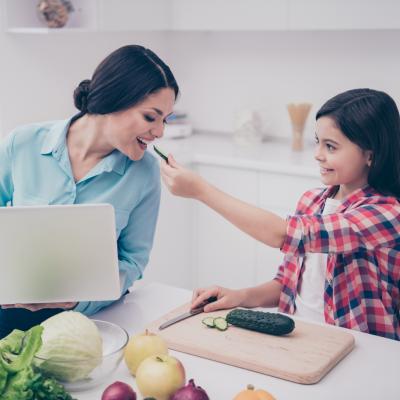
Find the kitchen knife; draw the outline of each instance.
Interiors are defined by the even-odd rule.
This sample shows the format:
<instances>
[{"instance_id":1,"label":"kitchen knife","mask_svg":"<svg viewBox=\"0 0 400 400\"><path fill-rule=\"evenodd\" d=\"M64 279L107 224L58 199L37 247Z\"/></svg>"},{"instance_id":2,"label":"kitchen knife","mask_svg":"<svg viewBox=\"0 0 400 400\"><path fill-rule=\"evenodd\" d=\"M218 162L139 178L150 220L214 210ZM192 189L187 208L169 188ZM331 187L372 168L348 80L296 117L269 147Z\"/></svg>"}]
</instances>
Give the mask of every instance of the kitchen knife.
<instances>
[{"instance_id":1,"label":"kitchen knife","mask_svg":"<svg viewBox=\"0 0 400 400\"><path fill-rule=\"evenodd\" d=\"M159 326L160 330L164 329L176 323L195 315L202 313L204 309L205 305L206 305L217 300L217 297L213 296L207 299L196 308L182 314L166 322Z\"/></svg>"}]
</instances>

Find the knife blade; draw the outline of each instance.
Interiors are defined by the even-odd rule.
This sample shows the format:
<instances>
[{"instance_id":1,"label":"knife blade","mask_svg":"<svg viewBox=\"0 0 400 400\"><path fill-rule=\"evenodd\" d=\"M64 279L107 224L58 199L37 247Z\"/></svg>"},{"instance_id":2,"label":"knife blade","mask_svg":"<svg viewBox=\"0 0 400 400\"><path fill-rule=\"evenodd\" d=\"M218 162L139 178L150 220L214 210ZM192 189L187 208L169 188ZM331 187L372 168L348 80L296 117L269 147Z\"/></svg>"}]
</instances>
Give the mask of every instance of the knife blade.
<instances>
[{"instance_id":1,"label":"knife blade","mask_svg":"<svg viewBox=\"0 0 400 400\"><path fill-rule=\"evenodd\" d=\"M197 307L196 308L182 314L178 315L178 316L167 321L159 326L159 330L165 329L166 328L176 323L195 315L202 313L204 309L205 305L206 305L217 300L217 297L213 296L211 296L202 303Z\"/></svg>"}]
</instances>

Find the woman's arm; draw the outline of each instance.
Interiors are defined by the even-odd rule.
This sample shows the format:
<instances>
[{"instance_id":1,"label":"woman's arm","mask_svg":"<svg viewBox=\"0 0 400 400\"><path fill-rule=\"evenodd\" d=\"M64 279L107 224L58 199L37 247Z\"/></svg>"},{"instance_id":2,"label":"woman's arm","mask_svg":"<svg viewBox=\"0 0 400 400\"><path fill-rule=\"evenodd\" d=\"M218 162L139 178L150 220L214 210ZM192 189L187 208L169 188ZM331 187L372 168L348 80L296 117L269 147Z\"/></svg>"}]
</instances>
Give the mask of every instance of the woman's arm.
<instances>
[{"instance_id":1,"label":"woman's arm","mask_svg":"<svg viewBox=\"0 0 400 400\"><path fill-rule=\"evenodd\" d=\"M198 175L178 164L171 155L169 156L168 163L162 162L161 173L164 181L171 193L175 195L197 199L214 210L238 228L261 242L273 247L280 248L283 244L286 233L287 226L286 221L277 215L246 203L231 196L223 192L206 181Z\"/></svg>"}]
</instances>

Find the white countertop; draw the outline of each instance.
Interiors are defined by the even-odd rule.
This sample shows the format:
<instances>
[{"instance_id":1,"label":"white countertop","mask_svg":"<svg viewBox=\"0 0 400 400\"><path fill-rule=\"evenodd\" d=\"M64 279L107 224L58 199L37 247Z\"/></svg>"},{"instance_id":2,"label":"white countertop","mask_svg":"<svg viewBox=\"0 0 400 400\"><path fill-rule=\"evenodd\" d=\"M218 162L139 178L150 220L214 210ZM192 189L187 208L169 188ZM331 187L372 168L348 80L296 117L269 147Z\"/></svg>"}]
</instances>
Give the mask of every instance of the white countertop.
<instances>
[{"instance_id":1,"label":"white countertop","mask_svg":"<svg viewBox=\"0 0 400 400\"><path fill-rule=\"evenodd\" d=\"M179 359L185 367L187 380L194 377L196 383L206 390L211 400L232 400L234 395L251 383L257 388L262 388L270 392L279 400L289 399L304 400L320 399L329 400L361 399L365 400L374 399L396 400L400 398L398 383L398 361L400 353L400 342L354 331L351 331L355 338L355 348L319 382L313 385L302 385L182 353L171 351L170 353ZM124 300L98 313L94 318L114 322L125 328L131 334L141 332L149 323L175 308L189 301L191 297L191 291L160 284L153 283L135 290L124 298ZM72 393L78 400L99 400L105 387L117 380L130 384L139 395L135 382L123 361L114 376L110 376L108 381L96 389L78 393Z\"/></svg>"},{"instance_id":2,"label":"white countertop","mask_svg":"<svg viewBox=\"0 0 400 400\"><path fill-rule=\"evenodd\" d=\"M187 138L179 139L162 139L155 144L166 152L174 155L178 162L204 164L250 169L295 175L319 177L319 168L314 158L312 145L306 144L304 150L299 152L292 152L289 141L284 141L272 140L263 142L259 144L240 145L236 143L232 137L228 135L205 133L197 133Z\"/></svg>"}]
</instances>

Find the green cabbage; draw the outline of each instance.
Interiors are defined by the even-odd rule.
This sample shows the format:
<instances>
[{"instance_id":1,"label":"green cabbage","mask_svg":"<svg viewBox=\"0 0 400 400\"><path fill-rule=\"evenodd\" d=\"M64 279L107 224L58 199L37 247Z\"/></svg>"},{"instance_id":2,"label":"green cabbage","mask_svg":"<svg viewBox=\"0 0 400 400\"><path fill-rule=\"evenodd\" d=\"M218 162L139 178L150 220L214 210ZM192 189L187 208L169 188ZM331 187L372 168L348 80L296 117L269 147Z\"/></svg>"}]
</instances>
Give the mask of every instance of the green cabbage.
<instances>
[{"instance_id":1,"label":"green cabbage","mask_svg":"<svg viewBox=\"0 0 400 400\"><path fill-rule=\"evenodd\" d=\"M44 328L42 336L42 346L35 358L35 364L43 371L61 381L72 382L86 378L102 361L102 339L98 329L94 322L82 314L74 311L65 311L47 319L41 324Z\"/></svg>"}]
</instances>

